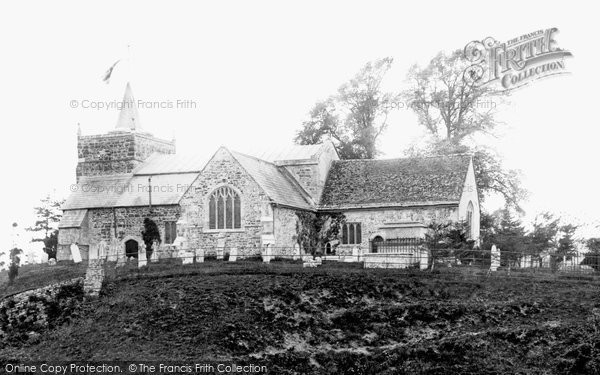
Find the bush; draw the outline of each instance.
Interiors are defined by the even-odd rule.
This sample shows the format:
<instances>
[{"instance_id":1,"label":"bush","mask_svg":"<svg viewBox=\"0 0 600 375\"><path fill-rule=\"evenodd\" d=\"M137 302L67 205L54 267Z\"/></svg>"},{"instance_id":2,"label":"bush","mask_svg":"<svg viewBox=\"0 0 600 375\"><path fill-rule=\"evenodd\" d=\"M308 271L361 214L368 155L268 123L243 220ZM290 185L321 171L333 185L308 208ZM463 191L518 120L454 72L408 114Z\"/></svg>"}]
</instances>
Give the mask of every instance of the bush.
<instances>
[{"instance_id":1,"label":"bush","mask_svg":"<svg viewBox=\"0 0 600 375\"><path fill-rule=\"evenodd\" d=\"M11 263L8 270L9 284L13 284L14 281L18 275L18 271L19 267L16 263Z\"/></svg>"}]
</instances>

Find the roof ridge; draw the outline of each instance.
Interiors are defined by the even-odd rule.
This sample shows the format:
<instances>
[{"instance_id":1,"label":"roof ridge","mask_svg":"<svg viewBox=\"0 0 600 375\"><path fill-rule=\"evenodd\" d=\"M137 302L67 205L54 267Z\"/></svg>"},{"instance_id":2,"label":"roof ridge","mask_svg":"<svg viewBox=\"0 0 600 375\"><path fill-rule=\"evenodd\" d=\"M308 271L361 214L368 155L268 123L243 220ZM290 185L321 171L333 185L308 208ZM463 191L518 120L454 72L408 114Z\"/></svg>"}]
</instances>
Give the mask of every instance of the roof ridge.
<instances>
[{"instance_id":1,"label":"roof ridge","mask_svg":"<svg viewBox=\"0 0 600 375\"><path fill-rule=\"evenodd\" d=\"M334 160L334 162L360 161L368 162L385 161L405 160L416 159L431 159L445 157L469 156L469 157L474 156L474 154L468 153L459 153L455 154L440 154L436 155L418 156L400 157L394 158L372 159L346 159Z\"/></svg>"},{"instance_id":2,"label":"roof ridge","mask_svg":"<svg viewBox=\"0 0 600 375\"><path fill-rule=\"evenodd\" d=\"M227 150L230 151L232 153L236 154L253 159L264 163L269 164L275 167L279 167L277 165L273 163L263 159L237 151L233 150Z\"/></svg>"}]
</instances>

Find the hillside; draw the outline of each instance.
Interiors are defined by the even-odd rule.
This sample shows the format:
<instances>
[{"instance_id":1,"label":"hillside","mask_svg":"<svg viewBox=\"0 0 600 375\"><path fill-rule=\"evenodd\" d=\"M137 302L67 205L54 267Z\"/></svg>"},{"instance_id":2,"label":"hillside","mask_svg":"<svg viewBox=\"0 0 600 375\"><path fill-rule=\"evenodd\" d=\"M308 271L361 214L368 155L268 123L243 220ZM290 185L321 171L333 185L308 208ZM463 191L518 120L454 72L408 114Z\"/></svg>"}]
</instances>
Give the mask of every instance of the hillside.
<instances>
[{"instance_id":1,"label":"hillside","mask_svg":"<svg viewBox=\"0 0 600 375\"><path fill-rule=\"evenodd\" d=\"M0 364L10 359L29 360L83 360L190 361L231 360L264 364L274 374L305 374L490 373L598 373L600 369L600 298L598 285L590 281L553 281L529 278L487 279L448 273L421 273L329 267L306 270L276 265L264 266L219 269L209 265L185 274L161 276L144 275L107 283L99 299L85 301L69 320L33 340L11 343L1 349Z\"/></svg>"}]
</instances>

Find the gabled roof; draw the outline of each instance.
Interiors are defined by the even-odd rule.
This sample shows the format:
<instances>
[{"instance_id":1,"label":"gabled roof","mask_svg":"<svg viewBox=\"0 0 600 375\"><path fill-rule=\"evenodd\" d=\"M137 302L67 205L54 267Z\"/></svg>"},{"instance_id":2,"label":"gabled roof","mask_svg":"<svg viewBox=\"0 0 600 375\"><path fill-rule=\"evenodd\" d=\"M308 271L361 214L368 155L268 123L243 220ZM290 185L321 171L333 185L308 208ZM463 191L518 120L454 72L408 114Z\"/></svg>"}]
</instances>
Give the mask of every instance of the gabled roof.
<instances>
[{"instance_id":1,"label":"gabled roof","mask_svg":"<svg viewBox=\"0 0 600 375\"><path fill-rule=\"evenodd\" d=\"M379 160L346 160L334 161L330 170L323 192L319 208L326 209L361 208L396 206L410 206L452 204L458 204L462 191L471 158L468 154L452 156Z\"/></svg>"},{"instance_id":2,"label":"gabled roof","mask_svg":"<svg viewBox=\"0 0 600 375\"><path fill-rule=\"evenodd\" d=\"M148 206L150 198L149 190L152 190L151 197L152 205L171 205L178 204L180 199L196 177L198 173L183 173L179 174L153 175L149 185L148 176L128 175L81 177L79 182L63 206L63 210L94 208L127 207L136 206Z\"/></svg>"},{"instance_id":3,"label":"gabled roof","mask_svg":"<svg viewBox=\"0 0 600 375\"><path fill-rule=\"evenodd\" d=\"M310 202L300 186L292 178L283 167L279 167L269 162L257 158L233 151L229 151L232 155L263 190L274 203L297 208L310 210L314 209L314 205Z\"/></svg>"}]
</instances>

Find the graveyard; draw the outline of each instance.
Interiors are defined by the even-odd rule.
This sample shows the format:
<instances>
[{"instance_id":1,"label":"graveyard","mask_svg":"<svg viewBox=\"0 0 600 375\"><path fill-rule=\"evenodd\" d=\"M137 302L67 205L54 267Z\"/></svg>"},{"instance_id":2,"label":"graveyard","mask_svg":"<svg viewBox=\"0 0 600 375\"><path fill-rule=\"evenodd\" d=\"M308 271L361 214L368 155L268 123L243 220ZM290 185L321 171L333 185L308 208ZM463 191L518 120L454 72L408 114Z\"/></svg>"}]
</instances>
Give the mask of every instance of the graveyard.
<instances>
[{"instance_id":1,"label":"graveyard","mask_svg":"<svg viewBox=\"0 0 600 375\"><path fill-rule=\"evenodd\" d=\"M316 267L303 267L303 261L273 259L268 263L258 260L239 259L234 262L207 258L203 263L184 264L174 261L149 262L141 269L133 261L119 267L119 274L107 275L97 297L84 297L82 281L69 286L55 305L67 307L51 325L33 335L26 324L10 332L4 326L0 362L17 358L21 360L177 360L188 361L233 360L237 363L265 365L272 374L311 374L484 373L522 372L531 373L576 373L597 371L600 365L600 302L598 281L591 276L545 278L522 276L467 274L455 267L430 271L415 269L365 269L360 263L324 261Z\"/></svg>"}]
</instances>

